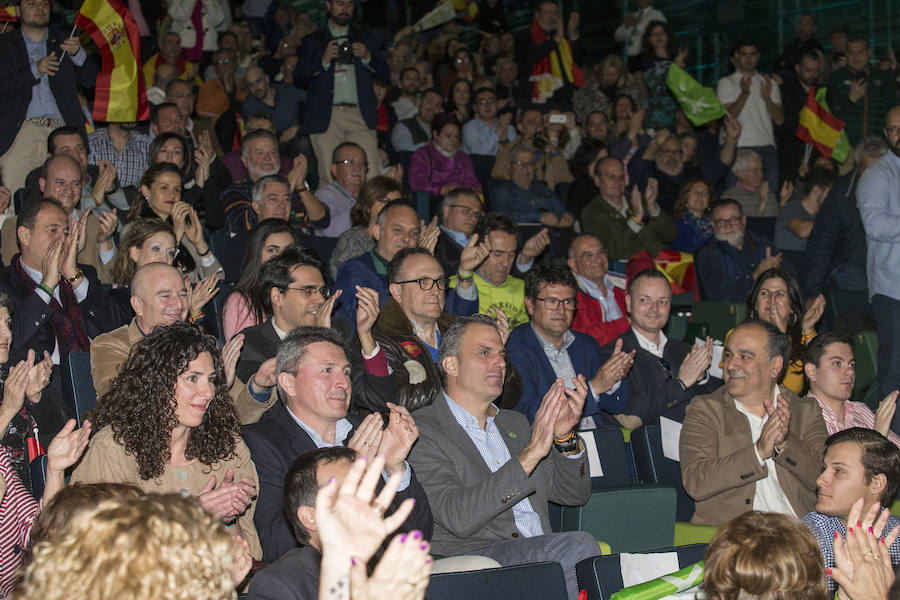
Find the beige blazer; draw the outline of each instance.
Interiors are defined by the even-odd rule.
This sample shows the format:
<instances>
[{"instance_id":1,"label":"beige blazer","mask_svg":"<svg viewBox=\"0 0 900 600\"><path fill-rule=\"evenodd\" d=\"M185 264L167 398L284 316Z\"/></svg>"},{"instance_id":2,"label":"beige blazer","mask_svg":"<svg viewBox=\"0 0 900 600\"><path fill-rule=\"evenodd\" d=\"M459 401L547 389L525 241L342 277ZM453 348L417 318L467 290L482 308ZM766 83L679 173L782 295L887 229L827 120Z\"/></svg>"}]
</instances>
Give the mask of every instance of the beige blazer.
<instances>
[{"instance_id":1,"label":"beige blazer","mask_svg":"<svg viewBox=\"0 0 900 600\"><path fill-rule=\"evenodd\" d=\"M709 525L721 525L753 508L757 481L768 476L767 468L757 460L747 417L736 409L733 399L722 385L715 393L695 397L687 407L680 438L680 457L683 482L686 491L697 503L692 522ZM816 479L821 471L827 430L817 402L809 398L800 398L782 386L780 391L790 402L791 418L785 448L775 458L778 481L798 517L814 509L816 498Z\"/></svg>"}]
</instances>

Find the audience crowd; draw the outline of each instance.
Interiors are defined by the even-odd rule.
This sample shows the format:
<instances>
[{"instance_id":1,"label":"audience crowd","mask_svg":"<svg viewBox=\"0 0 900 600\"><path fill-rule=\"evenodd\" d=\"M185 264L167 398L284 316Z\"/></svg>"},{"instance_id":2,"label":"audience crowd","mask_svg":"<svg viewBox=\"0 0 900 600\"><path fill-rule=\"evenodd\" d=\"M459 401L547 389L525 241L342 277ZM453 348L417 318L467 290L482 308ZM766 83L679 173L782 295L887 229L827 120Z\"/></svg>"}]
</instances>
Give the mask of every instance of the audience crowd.
<instances>
[{"instance_id":1,"label":"audience crowd","mask_svg":"<svg viewBox=\"0 0 900 600\"><path fill-rule=\"evenodd\" d=\"M5 0L19 17L0 34L0 312L0 598L198 598L303 599L424 598L430 574L551 561L562 564L569 599L580 598L574 565L601 552L588 531L555 531L550 505L583 506L591 495L594 460L582 431L675 423L683 487L696 506L692 522L720 528L708 546L702 588L707 598L888 598L900 558L900 520L889 513L900 479L900 112L897 63L842 27L832 30L828 55L808 13L774 65L761 63L759 42L741 38L728 52L733 70L714 85L724 117L695 126L667 84L669 70L692 65L660 7L638 0L609 38L622 44L619 55L593 56L581 38L581 13L563 11L555 0L535 0L530 26L510 32L501 0L479 0L475 43L454 20L429 28L411 26L431 8L428 3L324 1L324 21L279 0L120 1L138 29L149 121L94 121L92 101L104 56L47 0ZM796 135L804 105L821 89L854 150L843 163ZM747 317L724 335L684 340L669 318L699 301L718 302ZM863 398L856 384L854 345L877 335L877 378Z\"/></svg>"}]
</instances>

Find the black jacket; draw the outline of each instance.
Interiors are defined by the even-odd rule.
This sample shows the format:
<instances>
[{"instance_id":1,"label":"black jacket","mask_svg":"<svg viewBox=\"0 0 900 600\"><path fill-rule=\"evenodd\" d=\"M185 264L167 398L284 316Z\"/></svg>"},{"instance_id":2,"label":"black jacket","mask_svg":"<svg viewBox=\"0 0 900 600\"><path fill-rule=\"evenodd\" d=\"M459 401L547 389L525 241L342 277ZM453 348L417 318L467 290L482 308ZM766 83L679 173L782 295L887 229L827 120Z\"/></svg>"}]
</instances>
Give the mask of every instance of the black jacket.
<instances>
[{"instance_id":1,"label":"black jacket","mask_svg":"<svg viewBox=\"0 0 900 600\"><path fill-rule=\"evenodd\" d=\"M40 82L33 76L24 39L21 33L15 32L0 36L0 96L3 108L0 123L0 155L6 152L12 144L26 116L32 97L31 89ZM59 111L67 125L79 128L84 133L84 118L77 96L77 85L92 89L100 70L89 55L81 67L76 67L68 55L60 61L59 70L50 79L50 86ZM64 55L59 45L69 36L67 31L50 28L47 37L47 55L56 50L57 57Z\"/></svg>"}]
</instances>

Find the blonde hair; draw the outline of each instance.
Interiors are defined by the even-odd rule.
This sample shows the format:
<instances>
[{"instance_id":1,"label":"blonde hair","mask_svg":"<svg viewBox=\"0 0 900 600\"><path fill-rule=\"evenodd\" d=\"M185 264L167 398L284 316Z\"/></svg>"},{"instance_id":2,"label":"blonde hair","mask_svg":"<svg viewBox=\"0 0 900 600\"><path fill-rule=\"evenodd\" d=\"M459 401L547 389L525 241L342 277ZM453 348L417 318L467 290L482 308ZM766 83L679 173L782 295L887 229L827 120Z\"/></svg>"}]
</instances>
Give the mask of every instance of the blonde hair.
<instances>
[{"instance_id":1,"label":"blonde hair","mask_svg":"<svg viewBox=\"0 0 900 600\"><path fill-rule=\"evenodd\" d=\"M719 529L707 548L702 588L710 600L823 600L828 597L822 553L810 530L796 518L781 514L750 511L736 518Z\"/></svg>"},{"instance_id":2,"label":"blonde hair","mask_svg":"<svg viewBox=\"0 0 900 600\"><path fill-rule=\"evenodd\" d=\"M105 500L94 508L80 511L48 540L35 545L33 556L14 595L23 600L67 600L71 598L93 598L97 600L143 600L149 598L160 600L222 600L236 597L231 574L233 559L231 538L219 521L205 512L196 498L167 494Z\"/></svg>"}]
</instances>

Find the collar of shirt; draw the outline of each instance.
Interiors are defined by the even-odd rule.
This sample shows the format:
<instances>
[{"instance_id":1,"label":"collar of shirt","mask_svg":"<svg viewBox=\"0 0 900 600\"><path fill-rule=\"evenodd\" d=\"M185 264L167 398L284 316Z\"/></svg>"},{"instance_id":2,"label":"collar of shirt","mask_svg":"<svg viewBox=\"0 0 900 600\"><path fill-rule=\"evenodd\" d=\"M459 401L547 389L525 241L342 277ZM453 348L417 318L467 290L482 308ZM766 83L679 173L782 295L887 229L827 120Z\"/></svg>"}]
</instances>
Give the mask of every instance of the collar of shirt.
<instances>
[{"instance_id":1,"label":"collar of shirt","mask_svg":"<svg viewBox=\"0 0 900 600\"><path fill-rule=\"evenodd\" d=\"M412 319L408 319L413 327L416 336L424 343L428 346L427 337L427 332L424 327L423 327ZM434 322L433 330L439 347L440 344L440 332L436 321Z\"/></svg>"},{"instance_id":2,"label":"collar of shirt","mask_svg":"<svg viewBox=\"0 0 900 600\"><path fill-rule=\"evenodd\" d=\"M478 420L465 409L454 401L444 390L443 392L444 397L453 416L458 423L467 433L471 430L478 431L482 431ZM499 412L498 407L492 403L488 409L488 414L484 431L487 431L493 424L495 418Z\"/></svg>"},{"instance_id":3,"label":"collar of shirt","mask_svg":"<svg viewBox=\"0 0 900 600\"><path fill-rule=\"evenodd\" d=\"M624 218L628 220L628 211L629 205L623 196L621 203L621 208L616 206L615 204L608 200L604 198L604 202L605 201L619 214Z\"/></svg>"},{"instance_id":4,"label":"collar of shirt","mask_svg":"<svg viewBox=\"0 0 900 600\"><path fill-rule=\"evenodd\" d=\"M748 419L760 421L763 425L768 419L768 414L761 416L759 416L753 413L741 402L729 394L725 393L732 399L737 410L748 417ZM777 398L780 392L778 385L776 384L773 391L773 409L777 407ZM754 444L758 440L753 440Z\"/></svg>"},{"instance_id":5,"label":"collar of shirt","mask_svg":"<svg viewBox=\"0 0 900 600\"><path fill-rule=\"evenodd\" d=\"M441 230L445 232L452 240L461 246L464 247L468 245L470 238L466 236L461 232L450 229L442 225L440 226Z\"/></svg>"},{"instance_id":6,"label":"collar of shirt","mask_svg":"<svg viewBox=\"0 0 900 600\"><path fill-rule=\"evenodd\" d=\"M26 49L31 48L41 48L44 53L42 56L46 56L46 44L48 37L48 29L45 28L43 37L39 40L35 41L30 37L22 30L21 33L26 45Z\"/></svg>"},{"instance_id":7,"label":"collar of shirt","mask_svg":"<svg viewBox=\"0 0 900 600\"><path fill-rule=\"evenodd\" d=\"M582 291L599 302L604 310L604 317L606 321L614 320L622 317L621 311L615 300L613 282L608 276L604 276L603 283L607 291L605 296L599 286L592 281L575 273L575 277Z\"/></svg>"},{"instance_id":8,"label":"collar of shirt","mask_svg":"<svg viewBox=\"0 0 900 600\"><path fill-rule=\"evenodd\" d=\"M43 277L41 272L30 267L26 264L20 258L20 263L25 271L33 281L37 283L41 283Z\"/></svg>"},{"instance_id":9,"label":"collar of shirt","mask_svg":"<svg viewBox=\"0 0 900 600\"><path fill-rule=\"evenodd\" d=\"M571 330L568 330L563 334L561 346L558 348L553 344L544 338L534 327L533 323L529 323L529 324L542 347L545 353L550 354L558 354L567 351L570 346L574 343L575 337Z\"/></svg>"},{"instance_id":10,"label":"collar of shirt","mask_svg":"<svg viewBox=\"0 0 900 600\"><path fill-rule=\"evenodd\" d=\"M337 191L348 199L352 200L354 203L358 202L356 198L351 192L341 185L335 180L332 184Z\"/></svg>"},{"instance_id":11,"label":"collar of shirt","mask_svg":"<svg viewBox=\"0 0 900 600\"><path fill-rule=\"evenodd\" d=\"M288 333L280 329L277 325L274 314L271 318L271 323L276 333L280 340L284 340L287 337Z\"/></svg>"},{"instance_id":12,"label":"collar of shirt","mask_svg":"<svg viewBox=\"0 0 900 600\"><path fill-rule=\"evenodd\" d=\"M335 423L335 438L333 444L324 441L320 434L306 424L286 406L289 414L292 418L310 437L318 448L343 446L346 439L352 429L352 425L345 417Z\"/></svg>"},{"instance_id":13,"label":"collar of shirt","mask_svg":"<svg viewBox=\"0 0 900 600\"><path fill-rule=\"evenodd\" d=\"M328 24L328 28L334 39L348 38L349 30L349 26L341 27L335 26L329 19Z\"/></svg>"},{"instance_id":14,"label":"collar of shirt","mask_svg":"<svg viewBox=\"0 0 900 600\"><path fill-rule=\"evenodd\" d=\"M658 358L662 358L667 341L665 333L661 330L659 334L660 343L658 345L654 344L632 327L632 331L633 331L640 347Z\"/></svg>"}]
</instances>

